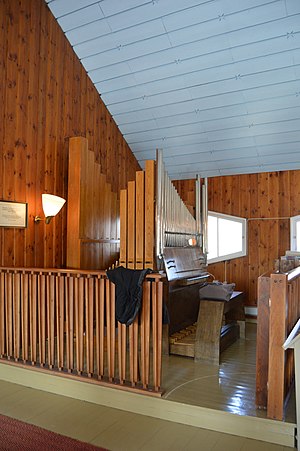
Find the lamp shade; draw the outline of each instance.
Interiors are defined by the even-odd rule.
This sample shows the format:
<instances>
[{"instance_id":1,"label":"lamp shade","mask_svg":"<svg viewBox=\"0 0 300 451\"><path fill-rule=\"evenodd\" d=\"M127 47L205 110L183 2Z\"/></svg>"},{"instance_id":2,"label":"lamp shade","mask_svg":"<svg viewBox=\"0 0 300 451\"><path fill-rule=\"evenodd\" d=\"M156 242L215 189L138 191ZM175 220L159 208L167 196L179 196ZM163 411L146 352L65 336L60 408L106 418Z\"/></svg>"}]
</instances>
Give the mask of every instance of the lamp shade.
<instances>
[{"instance_id":1,"label":"lamp shade","mask_svg":"<svg viewBox=\"0 0 300 451\"><path fill-rule=\"evenodd\" d=\"M48 194L42 194L42 204L44 213L46 217L50 217L54 216L60 211L64 204L65 204L66 200L60 197L54 195Z\"/></svg>"}]
</instances>

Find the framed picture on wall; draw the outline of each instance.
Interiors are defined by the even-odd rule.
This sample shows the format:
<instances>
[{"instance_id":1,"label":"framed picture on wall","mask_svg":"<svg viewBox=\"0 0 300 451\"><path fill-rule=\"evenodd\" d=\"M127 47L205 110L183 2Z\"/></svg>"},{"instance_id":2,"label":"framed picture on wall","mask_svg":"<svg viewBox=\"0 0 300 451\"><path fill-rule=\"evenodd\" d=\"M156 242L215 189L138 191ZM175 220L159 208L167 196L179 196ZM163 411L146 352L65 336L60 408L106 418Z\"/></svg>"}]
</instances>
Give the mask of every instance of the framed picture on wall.
<instances>
[{"instance_id":1,"label":"framed picture on wall","mask_svg":"<svg viewBox=\"0 0 300 451\"><path fill-rule=\"evenodd\" d=\"M0 201L0 227L17 228L27 228L27 203L18 202L10 201Z\"/></svg>"}]
</instances>

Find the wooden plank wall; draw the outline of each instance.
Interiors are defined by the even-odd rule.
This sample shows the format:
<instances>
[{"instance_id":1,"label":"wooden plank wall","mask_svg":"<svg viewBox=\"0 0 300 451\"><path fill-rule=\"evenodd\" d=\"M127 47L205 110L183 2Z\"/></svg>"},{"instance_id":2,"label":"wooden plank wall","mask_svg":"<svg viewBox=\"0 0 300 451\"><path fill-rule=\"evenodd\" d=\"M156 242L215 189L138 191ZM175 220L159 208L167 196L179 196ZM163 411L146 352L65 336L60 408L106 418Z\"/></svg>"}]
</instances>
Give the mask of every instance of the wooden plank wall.
<instances>
[{"instance_id":1,"label":"wooden plank wall","mask_svg":"<svg viewBox=\"0 0 300 451\"><path fill-rule=\"evenodd\" d=\"M300 171L284 171L264 173L216 177L208 178L208 209L214 211L248 218L248 256L215 264L209 265L209 271L213 273L218 280L236 283L237 289L246 293L246 305L251 306L256 306L257 300L257 280L260 275L273 269L275 259L284 254L290 245L290 229L289 216L300 215ZM194 207L193 192L194 181L172 181L181 197L189 205Z\"/></svg>"},{"instance_id":2,"label":"wooden plank wall","mask_svg":"<svg viewBox=\"0 0 300 451\"><path fill-rule=\"evenodd\" d=\"M47 226L42 223L35 225L33 219L36 214L42 214L41 193L46 192L67 197L68 163L68 137L73 136L88 137L90 149L95 149L95 158L112 189L116 193L127 186L127 181L134 178L139 166L137 162L64 35L48 8L44 0L0 0L0 150L0 199L24 202L28 202L28 229L0 229L0 266L16 266L63 267L66 263L66 236L67 206L63 208L59 215Z\"/></svg>"}]
</instances>

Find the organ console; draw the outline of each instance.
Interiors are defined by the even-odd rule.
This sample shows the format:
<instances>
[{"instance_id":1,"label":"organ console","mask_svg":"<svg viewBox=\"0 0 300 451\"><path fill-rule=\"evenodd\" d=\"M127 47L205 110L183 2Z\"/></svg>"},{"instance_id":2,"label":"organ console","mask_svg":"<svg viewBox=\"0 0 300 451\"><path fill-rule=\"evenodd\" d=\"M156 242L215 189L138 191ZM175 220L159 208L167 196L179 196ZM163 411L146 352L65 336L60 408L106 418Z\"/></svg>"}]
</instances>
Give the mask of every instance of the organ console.
<instances>
[{"instance_id":1,"label":"organ console","mask_svg":"<svg viewBox=\"0 0 300 451\"><path fill-rule=\"evenodd\" d=\"M164 298L169 314L169 324L165 339L164 349L168 349L170 353L193 357L197 360L204 360L218 364L221 352L241 335L239 322L244 325L243 293L236 292L228 302L220 300L210 301L200 300L199 289L208 281L211 276L207 270L207 218L208 214L207 191L207 180L196 179L196 217L194 218L182 201L164 169L161 152L157 152L156 167L157 181L156 204L156 245L157 267L166 273L166 280L164 286ZM222 327L224 314L226 324Z\"/></svg>"}]
</instances>

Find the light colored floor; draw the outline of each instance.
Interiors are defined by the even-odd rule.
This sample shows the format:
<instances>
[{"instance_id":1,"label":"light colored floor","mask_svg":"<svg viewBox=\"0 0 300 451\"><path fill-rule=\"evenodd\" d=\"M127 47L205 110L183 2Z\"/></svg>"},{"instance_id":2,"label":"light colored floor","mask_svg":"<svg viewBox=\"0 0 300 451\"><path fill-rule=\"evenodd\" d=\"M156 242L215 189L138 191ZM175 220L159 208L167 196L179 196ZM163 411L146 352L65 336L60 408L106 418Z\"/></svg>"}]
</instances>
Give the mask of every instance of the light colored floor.
<instances>
[{"instance_id":1,"label":"light colored floor","mask_svg":"<svg viewBox=\"0 0 300 451\"><path fill-rule=\"evenodd\" d=\"M15 418L37 425L46 429L106 448L112 451L164 451L168 450L179 451L291 451L292 448L202 429L131 413L65 397L6 382L0 380L0 413Z\"/></svg>"},{"instance_id":2,"label":"light colored floor","mask_svg":"<svg viewBox=\"0 0 300 451\"><path fill-rule=\"evenodd\" d=\"M255 399L256 385L256 323L246 323L246 338L238 340L234 343L221 354L220 366L197 362L187 357L169 356L163 358L163 375L162 380L165 385L164 398L175 401L228 412L239 415L247 415L266 419L266 411L256 409ZM294 397L292 396L286 410L285 420L292 423L296 423Z\"/></svg>"},{"instance_id":3,"label":"light colored floor","mask_svg":"<svg viewBox=\"0 0 300 451\"><path fill-rule=\"evenodd\" d=\"M113 451L160 450L211 451L209 450L232 451L238 450L245 451L291 451L293 448L273 444L185 425L134 413L128 412L46 392L0 380L0 413L43 427L52 431L103 447ZM255 410L255 344L256 330L255 325L247 325L246 340L239 340L222 354L220 367L196 363L192 359L174 356L165 357L163 364L163 381L168 381L164 398L173 401L221 410L240 415L265 417L265 412ZM292 421L295 415L293 402L286 417Z\"/></svg>"}]
</instances>

